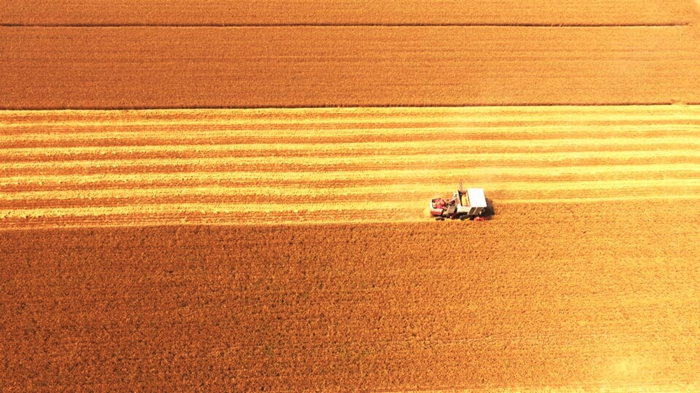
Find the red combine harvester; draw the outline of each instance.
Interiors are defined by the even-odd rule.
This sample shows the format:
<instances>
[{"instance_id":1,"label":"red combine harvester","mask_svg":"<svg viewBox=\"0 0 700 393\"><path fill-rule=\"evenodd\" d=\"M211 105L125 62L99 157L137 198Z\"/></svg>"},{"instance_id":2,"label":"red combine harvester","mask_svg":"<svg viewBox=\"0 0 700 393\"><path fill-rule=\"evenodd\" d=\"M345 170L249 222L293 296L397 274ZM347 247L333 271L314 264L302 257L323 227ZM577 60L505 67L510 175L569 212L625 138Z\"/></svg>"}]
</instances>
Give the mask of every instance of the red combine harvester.
<instances>
[{"instance_id":1,"label":"red combine harvester","mask_svg":"<svg viewBox=\"0 0 700 393\"><path fill-rule=\"evenodd\" d=\"M460 182L458 190L453 193L452 199L446 200L439 198L431 199L429 206L431 216L440 221L447 218L464 220L467 219L477 221L484 221L493 214L493 210L485 198L484 189L480 188L471 188L464 190L462 186L462 182Z\"/></svg>"}]
</instances>

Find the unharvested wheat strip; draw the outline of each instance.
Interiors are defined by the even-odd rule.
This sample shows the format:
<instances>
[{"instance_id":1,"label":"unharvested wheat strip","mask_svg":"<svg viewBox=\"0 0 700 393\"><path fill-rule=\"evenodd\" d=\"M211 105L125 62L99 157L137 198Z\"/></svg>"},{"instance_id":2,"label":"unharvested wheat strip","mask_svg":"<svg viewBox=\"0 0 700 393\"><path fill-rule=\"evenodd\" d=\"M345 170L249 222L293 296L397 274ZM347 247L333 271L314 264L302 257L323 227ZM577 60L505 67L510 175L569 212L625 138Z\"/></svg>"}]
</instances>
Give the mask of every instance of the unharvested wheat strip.
<instances>
[{"instance_id":1,"label":"unharvested wheat strip","mask_svg":"<svg viewBox=\"0 0 700 393\"><path fill-rule=\"evenodd\" d=\"M158 204L198 204L214 206L261 204L260 201L282 203L289 205L313 205L324 204L336 199L342 199L343 203L369 203L373 201L392 202L399 206L404 206L406 210L421 210L427 206L427 201L437 194L425 192L419 193L411 191L410 186L406 186L402 194L378 194L374 193L342 195L333 194L295 195L281 197L270 195L251 194L247 195L163 195L122 198L38 199L7 201L0 200L0 211L45 209L50 208L88 208L97 206L104 208ZM643 188L618 190L610 189L584 190L516 190L512 191L496 190L489 190L488 196L500 206L513 200L527 200L533 203L544 200L556 199L560 201L602 198L639 198L643 197L692 198L698 194L700 187L681 187Z\"/></svg>"},{"instance_id":2,"label":"unharvested wheat strip","mask_svg":"<svg viewBox=\"0 0 700 393\"><path fill-rule=\"evenodd\" d=\"M190 225L252 225L256 226L281 225L308 225L319 224L326 225L330 222L341 222L345 224L358 223L356 224L390 222L418 222L417 212L411 212L410 216L396 211L378 210L365 210L361 211L326 211L321 214L317 212L276 212L274 221L264 219L268 215L252 214L247 212L225 213L216 213L184 215L180 213L156 214L147 215L142 213L136 218L130 215L83 216L77 217L20 217L3 219L6 226L2 231L23 230L29 229L84 228L97 227L101 228L124 227L164 226L171 225L181 226Z\"/></svg>"},{"instance_id":3,"label":"unharvested wheat strip","mask_svg":"<svg viewBox=\"0 0 700 393\"><path fill-rule=\"evenodd\" d=\"M90 189L103 190L172 189L184 189L196 187L252 188L265 187L282 187L292 189L308 188L327 189L334 189L338 192L356 187L373 187L379 190L388 185L404 185L404 191L401 195L415 194L413 186L419 184L423 187L434 187L431 193L421 193L424 197L443 195L454 189L456 184L461 180L471 187L483 187L488 189L488 193L499 198L519 198L522 193L556 193L568 195L579 190L548 190L544 188L524 190L520 189L499 190L491 187L516 181L525 184L540 184L545 186L549 183L556 183L560 182L590 184L603 181L607 183L623 180L631 184L624 192L629 193L671 192L680 193L696 192L693 187L681 182L694 180L698 177L692 173L673 174L672 178L659 173L651 178L657 181L665 181L660 189L642 185L641 188L635 188L633 184L641 180L649 180L650 176L640 173L638 174L623 174L607 177L601 180L594 177L568 177L543 179L536 177L521 176L516 178L502 177L487 179L477 176L462 176L438 182L433 178L390 178L379 181L374 179L364 180L340 180L307 182L301 181L276 182L258 181L154 181L142 183L115 183L111 182L95 183L85 186L78 186L67 184L38 184L30 188L26 184L16 185L3 185L1 188L3 193L25 192L29 189L46 192ZM251 203L265 203L272 195L252 195L241 194L232 196ZM371 200L373 195L383 195L380 190L370 194L345 195L346 198L359 199L359 195L364 195ZM593 188L593 192L602 193L607 192L605 187ZM670 179L676 182L676 188L672 189ZM4 201L13 205L18 202ZM400 196L392 194L392 199ZM541 198L543 194L535 197Z\"/></svg>"},{"instance_id":4,"label":"unharvested wheat strip","mask_svg":"<svg viewBox=\"0 0 700 393\"><path fill-rule=\"evenodd\" d=\"M634 137L694 137L700 129L700 123L677 122L673 123L649 125L631 124L517 124L507 125L485 124L477 126L469 126L457 124L447 124L443 125L425 124L400 127L393 125L382 128L362 128L324 130L317 128L304 128L229 129L210 130L205 127L176 129L165 127L162 131L155 128L125 131L112 128L98 129L91 128L89 132L74 132L74 129L59 129L49 133L25 132L0 128L0 147L6 148L23 147L40 147L58 143L62 146L79 145L85 143L93 144L140 145L201 144L243 143L247 144L259 142L272 143L322 143L379 142L409 140L452 140L459 139L493 140L584 139L606 139Z\"/></svg>"},{"instance_id":5,"label":"unharvested wheat strip","mask_svg":"<svg viewBox=\"0 0 700 393\"><path fill-rule=\"evenodd\" d=\"M438 115L422 117L417 115L398 116L394 113L381 114L377 113L364 116L351 116L347 113L337 112L334 117L322 118L314 118L313 113L307 117L255 119L240 119L239 113L232 113L230 119L183 120L178 118L153 120L143 119L125 120L121 119L89 120L84 119L37 122L22 122L15 119L0 119L0 127L21 129L32 128L66 128L87 129L107 127L118 128L144 128L161 126L165 124L172 127L213 126L223 127L230 126L241 126L253 129L263 129L270 126L289 125L303 125L315 128L325 128L329 126L353 124L364 125L399 124L419 124L462 123L466 125L474 123L515 121L520 122L558 121L567 121L577 120L575 115L563 117L514 117L510 119L503 116L479 116L475 113L468 113L463 115L443 116ZM641 121L653 121L645 118L634 119ZM581 116L579 120L585 121L588 116ZM688 120L695 119L688 116ZM662 120L656 117L656 121ZM365 129L370 127L359 127Z\"/></svg>"},{"instance_id":6,"label":"unharvested wheat strip","mask_svg":"<svg viewBox=\"0 0 700 393\"><path fill-rule=\"evenodd\" d=\"M0 210L56 208L76 208L97 206L102 207L134 206L153 204L182 204L195 203L212 205L251 204L283 203L288 205L301 204L313 205L327 203L334 200L341 200L345 203L370 203L374 201L393 202L407 209L425 206L428 200L439 195L433 191L414 191L409 183L399 193L387 194L380 192L339 194L335 193L321 193L305 195L301 192L297 195L282 195L250 193L212 195L204 194L174 194L148 195L121 198L108 196L103 198L84 197L72 199L46 199L0 200ZM682 184L656 187L643 186L622 188L558 189L502 190L495 187L488 190L488 196L498 204L513 200L529 200L533 202L551 199L565 200L571 199L647 197L691 197L700 193L700 186Z\"/></svg>"},{"instance_id":7,"label":"unharvested wheat strip","mask_svg":"<svg viewBox=\"0 0 700 393\"><path fill-rule=\"evenodd\" d=\"M689 165L700 165L700 157L693 158L678 156L662 157L623 159L598 159L551 161L520 161L514 160L489 162L468 160L440 161L418 161L404 162L393 160L379 160L367 163L344 162L333 164L318 162L314 164L266 163L254 164L231 164L209 165L198 163L184 163L180 165L142 165L123 167L97 164L83 167L53 168L47 165L41 168L5 169L0 167L0 184L7 178L31 177L42 178L53 176L78 175L83 176L100 175L139 174L149 175L186 173L236 173L243 172L272 173L276 172L295 173L315 172L338 173L353 171L385 171L389 170L418 171L428 168L469 168L468 178L473 180L487 174L501 180L510 179L515 180L519 177L549 181L562 176L576 180L606 180L595 176L619 177L625 175L640 177L648 176L669 178L695 176L698 170L690 169ZM663 171L643 168L648 165L667 166ZM230 178L226 183L236 183L246 179ZM593 167L606 169L586 171L577 168ZM514 165L526 171L510 171ZM622 171L623 166L635 167L629 171ZM411 176L417 180L426 180L419 176ZM367 178L355 179L366 183ZM556 169L561 167L561 171L549 172ZM204 178L196 184L205 183ZM570 173L561 173L565 170ZM538 170L542 172L531 172Z\"/></svg>"},{"instance_id":8,"label":"unharvested wheat strip","mask_svg":"<svg viewBox=\"0 0 700 393\"><path fill-rule=\"evenodd\" d=\"M273 112L250 116L258 110L234 110L222 113L220 117L207 116L208 111L204 110L192 119L184 118L179 111L173 110L156 118L148 111L139 111L137 116L132 118L122 111L107 112L104 116L96 116L91 112L80 112L71 117L69 113L50 112L46 119L36 119L38 112L29 112L30 116L21 116L15 111L4 111L0 116L0 130L5 128L20 131L36 128L50 132L56 129L73 129L77 132L86 132L95 128L106 128L127 130L169 126L174 129L202 127L261 130L271 127L308 128L331 130L338 128L381 128L395 124L404 126L421 125L451 125L460 124L471 127L487 124L499 125L522 124L589 124L593 125L618 123L661 124L677 122L697 122L700 112L697 105L667 110L662 105L650 110L598 109L603 107L591 107L587 110L567 110L560 107L553 111L535 110L528 111L512 107L499 107L494 109L456 108L428 108L419 112L399 108L389 111L383 111L379 108L355 109L307 109L297 113L292 109L278 109Z\"/></svg>"},{"instance_id":9,"label":"unharvested wheat strip","mask_svg":"<svg viewBox=\"0 0 700 393\"><path fill-rule=\"evenodd\" d=\"M400 124L384 121L364 126L360 124L333 124L333 127L323 127L317 124L305 126L298 124L283 127L275 124L260 124L243 127L233 127L208 123L180 127L166 122L147 126L120 127L107 123L100 126L80 128L67 126L41 125L30 128L21 128L0 125L0 142L6 143L14 141L51 141L64 139L87 140L94 138L100 140L110 139L117 140L145 139L184 140L205 140L209 138L236 138L240 139L253 137L266 138L282 137L291 138L372 137L376 136L415 135L464 135L493 136L496 140L500 136L511 138L514 133L533 139L541 135L531 133L536 130L548 138L558 134L568 134L575 136L607 137L608 133L615 133L636 131L641 135L652 131L670 133L674 132L687 133L700 127L700 119L684 120L678 119L654 122L638 120L599 121L595 120L581 121L568 120L563 122L553 121L526 121L522 119L502 120L492 122L482 121L473 123L457 121L447 122L431 121Z\"/></svg>"},{"instance_id":10,"label":"unharvested wheat strip","mask_svg":"<svg viewBox=\"0 0 700 393\"><path fill-rule=\"evenodd\" d=\"M349 158L356 156L376 157L380 161L388 159L393 155L425 155L434 154L435 148L428 142L424 148L415 150L402 150L394 149L382 151L372 150L335 151L321 152L294 150L277 150L269 152L263 154L257 151L238 151L233 154L229 151L208 151L204 150L172 152L165 152L154 150L148 153L117 152L107 149L98 154L78 154L66 156L43 156L38 154L29 156L3 157L0 161L4 163L36 162L51 163L78 161L92 161L95 165L99 165L100 161L112 159L127 160L158 159L223 159L234 158L249 159L268 158L267 164L282 163L288 158L322 159L336 157L344 157ZM587 159L587 154L594 158L596 154L620 153L622 158L625 154L638 152L643 154L650 151L679 151L689 148L683 145L604 146L595 150L574 144L563 147L539 147L526 144L522 147L513 146L500 148L495 146L487 150L475 147L461 147L452 149L448 147L441 149L439 153L448 155L457 154L462 154L466 163L483 153L485 157L493 157L500 156L507 162L517 158L519 154L548 154L553 157L571 154L571 158ZM618 161L614 156L613 161Z\"/></svg>"},{"instance_id":11,"label":"unharvested wheat strip","mask_svg":"<svg viewBox=\"0 0 700 393\"><path fill-rule=\"evenodd\" d=\"M295 144L275 143L204 145L168 145L146 146L128 146L39 148L10 148L0 151L0 159L37 156L67 156L83 154L145 154L155 152L177 153L194 151L221 152L235 152L239 151L252 152L302 151L309 154L344 152L349 155L365 151L389 151L393 150L406 151L426 149L426 142L363 142L332 144L300 143ZM652 146L667 147L671 145L700 146L700 138L690 137L655 137L653 138L617 138L586 140L577 140L572 144L564 143L560 140L532 140L527 143L528 148L560 148L564 150L573 146L579 149L586 147L590 148L603 146L616 148L638 146ZM453 140L445 148L453 151L458 149L475 148L483 149L522 148L523 141L501 140L496 141L480 140Z\"/></svg>"},{"instance_id":12,"label":"unharvested wheat strip","mask_svg":"<svg viewBox=\"0 0 700 393\"><path fill-rule=\"evenodd\" d=\"M127 170L134 167L159 168L177 167L181 168L194 167L199 171L206 167L214 169L231 165L253 168L257 171L270 169L288 165L321 171L327 166L346 165L348 171L354 166L362 167L374 164L379 165L410 165L414 164L437 165L457 164L470 165L474 168L480 167L489 162L502 162L507 169L506 163L519 162L519 167L525 167L543 162L561 167L566 163L570 163L572 167L585 167L585 161L593 159L602 160L610 160L613 167L620 169L621 165L613 165L626 160L662 160L666 158L685 158L688 165L693 160L700 159L700 150L649 150L647 151L631 151L609 152L605 151L550 153L481 153L468 155L460 154L444 154L388 155L312 157L276 157L271 164L270 157L263 156L253 157L231 157L209 158L204 157L165 159L125 159L81 160L40 162L5 162L0 169L0 173L5 173L10 176L17 175L16 171L54 171L71 169L75 170L89 168L110 170L120 168Z\"/></svg>"},{"instance_id":13,"label":"unharvested wheat strip","mask_svg":"<svg viewBox=\"0 0 700 393\"><path fill-rule=\"evenodd\" d=\"M256 182L265 181L277 184L291 181L308 183L311 187L315 182L351 180L373 180L380 181L395 180L400 182L409 179L443 179L444 169L407 170L343 171L325 173L316 171L300 172L277 172L263 173L255 171L249 172L202 172L123 174L69 175L16 176L0 177L0 186L19 184L31 185L54 184L62 184L74 186L84 186L97 183L132 184L145 184L151 181L171 182L232 181L243 181ZM580 167L560 168L535 168L507 167L505 168L479 168L478 176L486 178L488 174L493 175L508 173L512 175L540 175L544 177L556 174L562 175L580 173L584 170ZM656 166L656 172L662 172L671 168L675 171L683 170L695 172L699 170L698 164L671 164ZM475 169L467 167L452 168L451 177L473 177ZM620 168L601 166L591 166L586 169L589 174L608 173L612 171L624 172ZM635 166L624 169L628 171L634 170L644 172L655 166Z\"/></svg>"},{"instance_id":14,"label":"unharvested wheat strip","mask_svg":"<svg viewBox=\"0 0 700 393\"><path fill-rule=\"evenodd\" d=\"M309 125L355 123L359 124L414 123L434 124L439 123L461 123L465 124L490 122L495 123L508 122L529 123L558 121L563 124L580 122L635 121L654 124L677 120L697 121L700 114L700 106L654 106L592 107L495 107L449 108L342 108L224 110L182 110L106 111L3 111L0 115L0 127L11 127L26 128L64 126L77 127L111 127L156 126L167 124L175 127L191 125L245 125L261 127L278 124ZM44 121L24 121L25 117L35 119L40 116ZM180 119L186 115L191 119ZM150 120L146 117L160 117Z\"/></svg>"},{"instance_id":15,"label":"unharvested wheat strip","mask_svg":"<svg viewBox=\"0 0 700 393\"><path fill-rule=\"evenodd\" d=\"M256 196L263 200L272 200L325 195L329 197L336 197L366 195L380 196L384 195L392 199L401 199L405 196L421 194L425 195L434 194L436 189L449 189L452 184L435 182L430 184L417 184L401 183L370 187L317 188L311 186L307 187L252 186L244 187L215 187L129 188L42 191L0 192L0 200L7 201L56 200L85 200L98 205L101 198L117 199L171 197L212 196L230 196L232 202L241 197ZM628 193L646 189L669 189L676 193L684 189L689 193L697 192L700 185L700 178L686 179L591 181L531 182L481 182L477 185L488 188L491 192L506 191L519 191L523 192L534 191L546 192L559 191L624 190Z\"/></svg>"},{"instance_id":16,"label":"unharvested wheat strip","mask_svg":"<svg viewBox=\"0 0 700 393\"><path fill-rule=\"evenodd\" d=\"M7 218L3 220L6 225L3 231L23 230L30 229L34 230L63 228L90 228L97 227L102 228L155 226L218 225L266 226L271 225L313 225L317 224L326 225L330 222L342 222L346 224L356 224L390 222L417 222L416 212L412 212L410 216L393 211L379 210L365 210L363 211L326 211L321 214L317 212L280 212L275 215L275 221L265 220L264 216L245 212L190 215L185 215L177 213L163 214L141 215L135 220L133 216L126 215L64 217L29 217Z\"/></svg>"},{"instance_id":17,"label":"unharvested wheat strip","mask_svg":"<svg viewBox=\"0 0 700 393\"><path fill-rule=\"evenodd\" d=\"M323 187L341 189L341 188L403 183L407 182L426 184L432 184L437 180L426 175L412 175L405 178L395 178L389 177L379 180L365 177L360 179L342 178L307 181L300 179L274 179L274 183L261 178L253 179L214 179L208 178L196 179L188 178L176 179L170 178L160 179L155 177L143 182L130 183L105 181L95 181L86 186L75 187L69 183L59 182L43 182L41 173L35 173L37 180L30 189L37 191L55 191L86 188L101 189L132 188L166 188L189 187L247 187L251 184L261 186L272 184L278 187ZM501 165L485 166L459 172L459 179L450 175L441 179L450 179L455 185L460 179L466 184L480 183L486 180L493 182L520 181L525 182L546 183L560 181L594 181L668 179L690 179L698 177L698 171L678 169L646 172L642 170L598 172L581 172L547 173L546 168L553 166L544 164L539 166L544 172L524 173L516 171L508 173L497 171L482 171L481 168L496 169ZM432 165L419 164L414 166L405 165L372 167L346 168L326 167L325 173L363 170L367 172L378 170L400 170L408 172L421 170ZM171 170L157 171L146 170L112 171L100 170L98 171L81 171L81 175L114 174L129 173L170 174L179 172ZM29 189L26 182L4 182L0 177L0 190L6 192L23 192ZM308 168L285 168L292 171L296 169L303 173ZM223 170L213 170L209 173L226 172ZM262 172L271 168L261 168ZM272 167L271 171L279 170ZM534 165L529 168L539 168ZM242 168L235 168L231 170L239 170ZM50 170L46 174L53 174Z\"/></svg>"},{"instance_id":18,"label":"unharvested wheat strip","mask_svg":"<svg viewBox=\"0 0 700 393\"><path fill-rule=\"evenodd\" d=\"M97 206L71 205L40 205L16 209L0 208L0 219L7 220L32 217L76 218L93 218L120 215L127 219L129 212L139 212L129 219L140 222L148 216L152 217L158 215L163 218L194 219L192 215L198 215L200 220L224 215L258 213L253 220L278 223L280 217L293 215L298 220L310 220L303 215L316 215L322 213L317 219L327 222L330 214L342 214L344 218L351 217L369 217L376 216L377 212L384 211L384 219L403 217L422 221L426 212L426 198L409 197L402 200L352 200L330 205L328 201L322 202L308 203L303 200L291 200L285 204L273 203L259 204L236 201L192 201L188 200L176 201L167 200L159 201L146 201L142 203L101 205ZM521 194L521 198L498 198L494 201L496 206L551 203L570 204L621 201L644 201L648 203L700 200L700 196L696 193L685 195L654 190L650 193L622 195L618 193L571 195L550 195L543 198L534 194L528 198ZM231 222L244 222L246 217L239 216L231 221L232 217L223 220ZM162 207L156 209L152 207L157 205Z\"/></svg>"},{"instance_id":19,"label":"unharvested wheat strip","mask_svg":"<svg viewBox=\"0 0 700 393\"><path fill-rule=\"evenodd\" d=\"M269 214L269 218L262 217L262 221L267 221L284 212L291 212L305 214L320 212L326 212L357 211L365 214L375 211L390 211L400 214L405 211L405 217L415 220L425 220L422 213L426 202L422 200L406 200L406 206L412 206L408 208L400 206L394 201L374 201L346 203L342 201L308 204L301 203L287 204L271 203L255 204L218 203L214 204L198 203L149 204L107 207L95 206L72 208L51 207L47 208L0 210L0 219L24 218L33 217L91 217L121 215L125 216L136 215L148 215L167 214L179 217L186 217L186 214L215 214L250 213ZM499 203L572 203L631 200L691 200L700 199L700 195L696 193L689 195L656 195L639 197L634 195L626 196L600 197L566 199L548 198L540 200L532 199L499 201Z\"/></svg>"},{"instance_id":20,"label":"unharvested wheat strip","mask_svg":"<svg viewBox=\"0 0 700 393\"><path fill-rule=\"evenodd\" d=\"M5 187L0 194L0 200L17 201L39 199L109 198L152 197L158 196L183 197L190 195L213 196L227 195L235 197L257 196L264 200L269 196L300 196L329 195L342 196L371 194L378 195L403 195L419 193L434 193L436 189L450 189L455 187L452 182L435 182L432 177L427 176L423 178L386 178L381 181L360 182L355 180L312 181L308 182L258 181L219 184L215 183L160 182L146 183L99 183L90 188L77 187L70 184L62 184L58 187L53 188L45 184L38 184L33 191L18 191ZM675 187L680 189L694 187L697 183L697 176L693 173L683 174L676 172L663 179L663 173L653 177L643 173L621 173L614 176L541 176L498 176L496 180L485 180L492 176L484 175L466 178L472 186L485 187L492 191L505 190L509 191L546 190L612 189L625 188L629 190L658 187Z\"/></svg>"},{"instance_id":21,"label":"unharvested wheat strip","mask_svg":"<svg viewBox=\"0 0 700 393\"><path fill-rule=\"evenodd\" d=\"M128 206L109 207L95 206L76 208L63 208L57 207L53 208L31 209L0 210L0 218L37 217L70 217L117 215L150 214L163 214L206 213L219 212L224 213L245 212L272 213L284 211L304 211L311 212L324 211L379 210L385 209L398 210L395 202L388 202L374 201L363 203L345 203L340 201L323 204L280 204L276 203L256 204L213 204L191 203L163 204L147 204Z\"/></svg>"},{"instance_id":22,"label":"unharvested wheat strip","mask_svg":"<svg viewBox=\"0 0 700 393\"><path fill-rule=\"evenodd\" d=\"M263 141L293 143L308 143L310 139L315 143L340 143L382 141L386 138L413 138L434 139L437 143L442 140L453 140L457 137L466 138L487 139L494 142L505 140L521 140L534 141L542 139L551 140L606 140L623 137L647 137L660 135L670 137L696 137L700 131L700 124L686 124L627 125L623 124L597 126L588 124L546 125L489 126L469 127L460 125L439 127L431 126L424 126L412 128L400 128L336 129L330 130L308 129L292 130L286 129L264 130L229 130L203 131L196 129L190 129L154 131L147 129L140 131L120 131L109 128L99 132L80 132L28 133L10 132L0 129L0 148L31 148L50 147L55 144L68 147L87 143L92 144L135 145L190 144L204 145L224 142L245 144Z\"/></svg>"}]
</instances>

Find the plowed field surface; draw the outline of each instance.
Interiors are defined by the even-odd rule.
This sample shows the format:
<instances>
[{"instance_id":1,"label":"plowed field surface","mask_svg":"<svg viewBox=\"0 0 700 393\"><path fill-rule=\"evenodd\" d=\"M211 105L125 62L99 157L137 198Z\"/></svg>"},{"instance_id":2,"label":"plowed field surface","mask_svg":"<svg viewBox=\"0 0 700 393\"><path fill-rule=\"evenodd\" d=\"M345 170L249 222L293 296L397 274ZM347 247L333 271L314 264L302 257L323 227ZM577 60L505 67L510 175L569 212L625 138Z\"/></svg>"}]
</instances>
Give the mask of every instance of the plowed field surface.
<instances>
[{"instance_id":1,"label":"plowed field surface","mask_svg":"<svg viewBox=\"0 0 700 393\"><path fill-rule=\"evenodd\" d=\"M186 224L214 223L231 224L265 224L327 222L422 221L429 198L450 193L461 179L469 186L485 188L497 205L590 201L591 207L609 210L614 200L645 200L665 207L679 199L696 199L700 193L700 110L693 106L632 107L420 108L354 109L188 110L109 112L54 111L0 112L0 227L7 228L97 225Z\"/></svg>"}]
</instances>

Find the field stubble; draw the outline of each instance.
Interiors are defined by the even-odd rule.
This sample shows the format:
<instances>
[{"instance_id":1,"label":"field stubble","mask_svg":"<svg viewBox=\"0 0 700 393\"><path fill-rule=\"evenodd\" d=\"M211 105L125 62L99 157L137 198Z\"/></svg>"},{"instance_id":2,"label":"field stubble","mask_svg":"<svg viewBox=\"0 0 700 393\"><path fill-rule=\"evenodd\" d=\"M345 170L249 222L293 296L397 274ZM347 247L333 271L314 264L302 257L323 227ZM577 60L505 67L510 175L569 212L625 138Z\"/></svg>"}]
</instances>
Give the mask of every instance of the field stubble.
<instances>
[{"instance_id":1,"label":"field stubble","mask_svg":"<svg viewBox=\"0 0 700 393\"><path fill-rule=\"evenodd\" d=\"M2 111L0 117L0 227L7 229L84 225L199 224L262 224L379 221L422 221L428 198L450 193L461 179L469 187L483 187L497 205L528 203L607 202L618 200L649 200L655 203L697 198L700 190L700 119L696 106L672 106L314 109L111 111Z\"/></svg>"}]
</instances>

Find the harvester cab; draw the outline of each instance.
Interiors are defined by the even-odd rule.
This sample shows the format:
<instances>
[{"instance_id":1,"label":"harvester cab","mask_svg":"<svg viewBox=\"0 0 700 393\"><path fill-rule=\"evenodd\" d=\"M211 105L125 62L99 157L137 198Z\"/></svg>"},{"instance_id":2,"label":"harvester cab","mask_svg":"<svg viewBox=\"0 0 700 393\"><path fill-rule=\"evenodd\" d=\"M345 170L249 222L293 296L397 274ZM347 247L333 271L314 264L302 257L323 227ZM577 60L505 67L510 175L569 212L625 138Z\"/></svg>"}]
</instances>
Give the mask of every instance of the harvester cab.
<instances>
[{"instance_id":1,"label":"harvester cab","mask_svg":"<svg viewBox=\"0 0 700 393\"><path fill-rule=\"evenodd\" d=\"M437 198L431 199L429 206L431 216L439 220L443 220L447 218L465 220L465 219L481 221L492 215L492 210L488 204L485 196L483 188L469 188L464 190L462 186L462 182L460 182L459 189L454 192L451 199L446 201L441 198Z\"/></svg>"}]
</instances>

